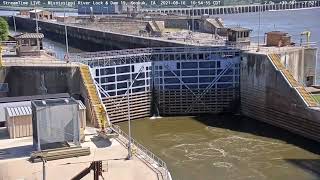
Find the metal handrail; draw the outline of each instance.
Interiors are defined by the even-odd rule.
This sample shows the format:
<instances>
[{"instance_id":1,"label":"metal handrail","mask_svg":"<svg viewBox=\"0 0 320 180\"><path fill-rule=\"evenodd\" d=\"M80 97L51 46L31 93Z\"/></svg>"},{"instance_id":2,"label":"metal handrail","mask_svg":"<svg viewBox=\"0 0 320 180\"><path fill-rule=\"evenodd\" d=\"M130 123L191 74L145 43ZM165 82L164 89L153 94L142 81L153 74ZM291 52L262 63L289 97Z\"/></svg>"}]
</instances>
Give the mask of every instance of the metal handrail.
<instances>
[{"instance_id":1,"label":"metal handrail","mask_svg":"<svg viewBox=\"0 0 320 180\"><path fill-rule=\"evenodd\" d=\"M5 46L8 45L15 45L18 43L15 41L0 41L0 44Z\"/></svg>"},{"instance_id":2,"label":"metal handrail","mask_svg":"<svg viewBox=\"0 0 320 180\"><path fill-rule=\"evenodd\" d=\"M3 59L2 63L7 66L44 66L42 65L57 67L71 67L78 66L77 64L73 63L68 63L64 61L52 60L29 60L25 58L21 59L15 58L10 58L12 57L5 59Z\"/></svg>"},{"instance_id":3,"label":"metal handrail","mask_svg":"<svg viewBox=\"0 0 320 180\"><path fill-rule=\"evenodd\" d=\"M174 47L154 48L143 48L131 49L121 50L103 51L95 52L75 53L71 53L69 57L71 58L69 59L87 58L91 58L95 59L99 57L108 57L124 55L129 55L131 56L139 54L163 53L168 53L172 52L176 53L181 52L186 52L203 51L201 52L211 51L209 52L225 50L232 51L230 50L239 51L236 47L237 46L223 46L219 47Z\"/></svg>"},{"instance_id":4,"label":"metal handrail","mask_svg":"<svg viewBox=\"0 0 320 180\"><path fill-rule=\"evenodd\" d=\"M146 155L151 159L156 162L159 166L160 167L162 167L165 171L165 175L164 173L163 175L161 170L160 172L166 180L171 180L171 176L167 167L166 163L153 153L135 140L131 137L130 136L131 140L132 145L133 144ZM129 136L123 131L122 131L120 127L113 124L111 124L111 128L120 135L122 135L125 139L129 141Z\"/></svg>"},{"instance_id":5,"label":"metal handrail","mask_svg":"<svg viewBox=\"0 0 320 180\"><path fill-rule=\"evenodd\" d=\"M230 51L234 50L235 51L245 50L246 51L253 50L257 50L258 46L256 45L245 46L229 45L225 45L223 46L213 47L207 46L209 47L174 47L152 48L140 48L134 49L118 50L106 51L94 52L76 53L72 53L70 54L70 58L77 62L77 59L83 59L87 58L91 60L98 59L96 58L102 57L107 58L118 57L122 55L125 56L130 56L142 54L150 54L155 53L153 54L168 53L190 52L196 51L200 51L202 52L211 51L209 52L216 51L221 51L225 50ZM288 52L288 49L282 47L276 48L272 48L260 46L259 47L260 51L268 53L275 53ZM302 46L295 46L298 47L305 47L306 45L307 44L302 44ZM309 45L313 46L317 43L313 42Z\"/></svg>"},{"instance_id":6,"label":"metal handrail","mask_svg":"<svg viewBox=\"0 0 320 180\"><path fill-rule=\"evenodd\" d=\"M94 78L93 78L90 70L90 66L87 65L85 66L88 66L89 72L88 72L94 86L96 90L96 92L95 93L99 100L100 106L101 104L105 112L106 120L105 124L103 125L102 123L104 122L97 122L102 124L100 125L105 127L106 125L109 126L110 126L111 123L108 117L107 110L99 94L100 90L99 91L100 85L99 87L98 83L95 82ZM92 106L92 102L90 98L90 103ZM87 88L87 92L89 95L89 92Z\"/></svg>"}]
</instances>

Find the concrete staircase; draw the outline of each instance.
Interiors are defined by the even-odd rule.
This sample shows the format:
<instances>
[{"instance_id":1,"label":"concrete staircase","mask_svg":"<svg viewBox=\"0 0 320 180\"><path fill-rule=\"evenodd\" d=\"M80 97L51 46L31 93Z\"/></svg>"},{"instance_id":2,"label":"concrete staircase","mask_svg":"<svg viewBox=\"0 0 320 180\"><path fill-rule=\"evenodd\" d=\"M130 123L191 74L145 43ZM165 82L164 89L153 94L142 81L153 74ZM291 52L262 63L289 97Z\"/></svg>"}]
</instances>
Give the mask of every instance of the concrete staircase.
<instances>
[{"instance_id":1,"label":"concrete staircase","mask_svg":"<svg viewBox=\"0 0 320 180\"><path fill-rule=\"evenodd\" d=\"M300 96L304 101L307 105L307 106L312 107L319 106L318 102L317 102L309 92L307 92L303 85L299 83L285 67L281 62L280 56L277 54L268 54L269 58L273 64L283 75L289 83L294 89L296 89Z\"/></svg>"},{"instance_id":2,"label":"concrete staircase","mask_svg":"<svg viewBox=\"0 0 320 180\"><path fill-rule=\"evenodd\" d=\"M94 119L94 124L95 126L103 129L107 126L110 126L110 124L108 123L106 111L104 106L98 94L98 92L95 85L90 73L89 66L85 65L81 65L80 68L81 78L82 76L84 86L85 86L90 104L91 106L92 115Z\"/></svg>"}]
</instances>

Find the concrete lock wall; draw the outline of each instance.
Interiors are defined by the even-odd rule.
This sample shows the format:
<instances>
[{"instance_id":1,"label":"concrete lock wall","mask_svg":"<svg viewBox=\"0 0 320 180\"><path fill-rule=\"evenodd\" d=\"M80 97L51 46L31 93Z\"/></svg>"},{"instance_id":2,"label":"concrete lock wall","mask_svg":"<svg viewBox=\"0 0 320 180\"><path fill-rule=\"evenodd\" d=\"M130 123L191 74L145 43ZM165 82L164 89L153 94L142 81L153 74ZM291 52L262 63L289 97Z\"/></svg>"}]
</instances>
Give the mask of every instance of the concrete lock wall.
<instances>
[{"instance_id":1,"label":"concrete lock wall","mask_svg":"<svg viewBox=\"0 0 320 180\"><path fill-rule=\"evenodd\" d=\"M294 88L291 87L283 76L272 64L266 55L252 55L249 53L244 53L241 65L240 87L241 103L241 111L243 115L266 122L312 139L320 142L320 108L310 108L305 105L302 99Z\"/></svg>"},{"instance_id":2,"label":"concrete lock wall","mask_svg":"<svg viewBox=\"0 0 320 180\"><path fill-rule=\"evenodd\" d=\"M72 96L83 101L86 108L84 114L84 118L90 121L91 119L92 111L89 107L90 102L88 100L88 96L85 88L83 84L80 75L79 67L24 67L18 66L20 67L0 67L0 83L8 83L9 89L8 93L0 93L0 97L32 96L33 95L41 95L42 93L41 88L40 90L42 75L44 78L44 85L47 89L47 94L68 93Z\"/></svg>"},{"instance_id":3,"label":"concrete lock wall","mask_svg":"<svg viewBox=\"0 0 320 180\"><path fill-rule=\"evenodd\" d=\"M6 70L7 72L3 82L8 83L9 91L6 95L12 97L17 96L21 96L42 95L41 85L43 77L44 81L44 85L47 89L47 94L65 93L74 94L80 94L80 76L77 68L73 67L27 67L6 67L2 69L2 71Z\"/></svg>"},{"instance_id":4,"label":"concrete lock wall","mask_svg":"<svg viewBox=\"0 0 320 180\"><path fill-rule=\"evenodd\" d=\"M103 50L126 49L134 48L155 47L183 46L183 44L170 42L163 40L156 39L145 37L108 32L103 32L101 31L72 26L68 25L68 36L69 44L72 44L72 46L86 51L99 51ZM44 33L45 37L57 41L64 43L65 39L64 40L65 34L64 24L42 21L39 20L39 27L41 27L41 33ZM27 31L34 32L36 27L35 26L35 21L31 19L22 17L17 17L15 18L17 29ZM13 25L12 18L10 18L9 23Z\"/></svg>"}]
</instances>

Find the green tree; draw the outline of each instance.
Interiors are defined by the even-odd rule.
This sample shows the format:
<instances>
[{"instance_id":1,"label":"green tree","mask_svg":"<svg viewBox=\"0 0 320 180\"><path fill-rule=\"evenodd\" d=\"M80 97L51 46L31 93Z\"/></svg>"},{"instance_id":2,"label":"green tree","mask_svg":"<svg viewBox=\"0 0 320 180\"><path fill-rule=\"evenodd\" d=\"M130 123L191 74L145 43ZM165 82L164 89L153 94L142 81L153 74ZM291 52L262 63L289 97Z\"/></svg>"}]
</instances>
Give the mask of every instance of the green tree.
<instances>
[{"instance_id":1,"label":"green tree","mask_svg":"<svg viewBox=\"0 0 320 180\"><path fill-rule=\"evenodd\" d=\"M0 17L0 41L4 41L8 39L9 29L8 23L7 22L4 18Z\"/></svg>"}]
</instances>

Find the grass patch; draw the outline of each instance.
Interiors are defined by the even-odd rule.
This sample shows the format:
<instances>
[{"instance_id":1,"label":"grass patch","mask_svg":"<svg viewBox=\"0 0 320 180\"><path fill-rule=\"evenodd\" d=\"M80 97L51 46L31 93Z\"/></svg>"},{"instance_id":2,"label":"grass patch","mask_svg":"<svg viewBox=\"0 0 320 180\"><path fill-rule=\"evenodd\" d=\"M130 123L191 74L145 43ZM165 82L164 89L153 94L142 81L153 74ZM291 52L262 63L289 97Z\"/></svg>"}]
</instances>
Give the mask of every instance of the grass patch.
<instances>
[{"instance_id":1,"label":"grass patch","mask_svg":"<svg viewBox=\"0 0 320 180\"><path fill-rule=\"evenodd\" d=\"M318 95L313 95L318 102L320 102L320 94L316 94Z\"/></svg>"}]
</instances>

